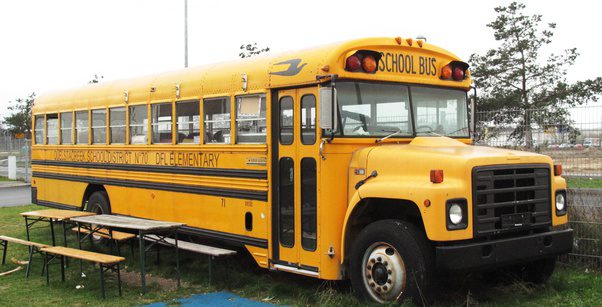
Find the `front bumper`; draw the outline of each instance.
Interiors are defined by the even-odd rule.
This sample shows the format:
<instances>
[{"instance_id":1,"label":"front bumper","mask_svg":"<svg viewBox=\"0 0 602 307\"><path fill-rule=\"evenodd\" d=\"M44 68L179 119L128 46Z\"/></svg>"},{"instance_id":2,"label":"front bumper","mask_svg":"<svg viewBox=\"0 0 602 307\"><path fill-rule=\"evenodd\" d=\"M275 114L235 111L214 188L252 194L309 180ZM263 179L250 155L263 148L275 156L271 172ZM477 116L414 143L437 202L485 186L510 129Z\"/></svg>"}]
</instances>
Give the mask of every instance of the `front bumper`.
<instances>
[{"instance_id":1,"label":"front bumper","mask_svg":"<svg viewBox=\"0 0 602 307\"><path fill-rule=\"evenodd\" d=\"M542 258L550 257L571 252L573 244L573 229L551 231L543 233L520 237L488 241L484 242L442 246L436 246L436 260L437 268L443 270L469 270L484 269L520 263L524 263Z\"/></svg>"}]
</instances>

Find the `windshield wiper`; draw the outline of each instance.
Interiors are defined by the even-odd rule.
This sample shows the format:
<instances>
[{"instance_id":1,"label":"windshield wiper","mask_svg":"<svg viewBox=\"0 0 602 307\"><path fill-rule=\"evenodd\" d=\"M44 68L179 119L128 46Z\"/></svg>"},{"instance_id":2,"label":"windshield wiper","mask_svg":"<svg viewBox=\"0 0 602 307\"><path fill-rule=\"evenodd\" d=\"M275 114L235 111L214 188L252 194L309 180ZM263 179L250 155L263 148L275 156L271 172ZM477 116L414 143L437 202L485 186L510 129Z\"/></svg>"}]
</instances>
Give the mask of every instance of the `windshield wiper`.
<instances>
[{"instance_id":1,"label":"windshield wiper","mask_svg":"<svg viewBox=\"0 0 602 307\"><path fill-rule=\"evenodd\" d=\"M383 137L379 139L375 140L375 143L379 143L389 138L401 133L402 132L401 129L399 129L395 131L385 130L380 130L383 132L391 132L390 134Z\"/></svg>"}]
</instances>

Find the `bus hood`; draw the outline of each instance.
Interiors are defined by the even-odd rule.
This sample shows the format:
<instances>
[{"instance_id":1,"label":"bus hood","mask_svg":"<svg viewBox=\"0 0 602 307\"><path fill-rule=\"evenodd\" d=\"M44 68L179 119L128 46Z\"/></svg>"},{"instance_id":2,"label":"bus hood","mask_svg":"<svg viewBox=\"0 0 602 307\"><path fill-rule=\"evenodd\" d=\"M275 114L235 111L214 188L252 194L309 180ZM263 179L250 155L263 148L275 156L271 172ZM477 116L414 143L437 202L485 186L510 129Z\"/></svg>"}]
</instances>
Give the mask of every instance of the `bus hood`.
<instances>
[{"instance_id":1,"label":"bus hood","mask_svg":"<svg viewBox=\"0 0 602 307\"><path fill-rule=\"evenodd\" d=\"M437 169L444 170L445 176L462 177L469 176L473 166L488 165L521 164L543 163L552 165L552 160L548 156L527 152L503 149L481 146L467 145L459 141L446 137L417 137L408 144L385 144L364 149L357 152L351 164L352 168L364 166L368 175L375 169L379 175L408 176L420 176L428 181L430 177L430 170Z\"/></svg>"}]
</instances>

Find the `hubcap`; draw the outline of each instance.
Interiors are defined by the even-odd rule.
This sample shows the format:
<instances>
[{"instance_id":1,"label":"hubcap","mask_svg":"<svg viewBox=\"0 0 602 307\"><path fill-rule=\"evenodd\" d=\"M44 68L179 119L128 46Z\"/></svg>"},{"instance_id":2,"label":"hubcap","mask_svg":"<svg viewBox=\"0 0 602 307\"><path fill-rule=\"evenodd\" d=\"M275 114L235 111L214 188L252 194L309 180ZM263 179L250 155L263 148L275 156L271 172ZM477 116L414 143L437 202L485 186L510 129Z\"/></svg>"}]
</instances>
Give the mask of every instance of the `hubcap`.
<instances>
[{"instance_id":1,"label":"hubcap","mask_svg":"<svg viewBox=\"0 0 602 307\"><path fill-rule=\"evenodd\" d=\"M407 277L405 265L401 256L395 248L387 243L380 242L372 245L365 251L362 263L362 268L364 285L373 299L381 303L395 301L402 295L406 285L406 277Z\"/></svg>"}]
</instances>

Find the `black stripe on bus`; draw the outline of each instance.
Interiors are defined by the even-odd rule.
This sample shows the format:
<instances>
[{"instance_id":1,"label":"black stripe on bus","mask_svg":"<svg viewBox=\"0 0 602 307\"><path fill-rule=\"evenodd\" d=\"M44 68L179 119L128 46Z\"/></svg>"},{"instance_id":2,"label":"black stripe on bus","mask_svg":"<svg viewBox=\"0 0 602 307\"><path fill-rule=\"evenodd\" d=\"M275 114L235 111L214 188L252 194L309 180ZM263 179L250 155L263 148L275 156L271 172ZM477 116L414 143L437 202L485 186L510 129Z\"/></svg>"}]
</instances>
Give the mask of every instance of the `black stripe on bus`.
<instances>
[{"instance_id":1,"label":"black stripe on bus","mask_svg":"<svg viewBox=\"0 0 602 307\"><path fill-rule=\"evenodd\" d=\"M163 166L146 165L124 164L95 163L87 162L58 161L50 160L31 160L32 165L37 165L58 166L84 168L112 170L135 171L147 172L180 174L206 176L231 177L257 179L267 179L267 171L261 170L228 169L220 168L201 168L185 167Z\"/></svg>"},{"instance_id":2,"label":"black stripe on bus","mask_svg":"<svg viewBox=\"0 0 602 307\"><path fill-rule=\"evenodd\" d=\"M37 203L37 205L59 209L70 210L75 210L82 211L82 208L75 206L68 205L59 203L42 200L38 200Z\"/></svg>"},{"instance_id":3,"label":"black stripe on bus","mask_svg":"<svg viewBox=\"0 0 602 307\"><path fill-rule=\"evenodd\" d=\"M178 233L202 237L210 239L214 239L218 240L239 246L249 245L268 249L268 241L265 239L261 239L247 236L228 233L186 226L179 228ZM53 208L61 209L74 210L74 209L81 210L81 208L53 202L40 200L38 202L39 205ZM122 215L126 217L131 215Z\"/></svg>"},{"instance_id":4,"label":"black stripe on bus","mask_svg":"<svg viewBox=\"0 0 602 307\"><path fill-rule=\"evenodd\" d=\"M179 233L187 234L201 237L210 239L214 239L239 246L249 245L267 249L268 247L268 242L266 239L262 239L256 238L240 235L199 228L197 228L186 226L182 226L178 232Z\"/></svg>"},{"instance_id":5,"label":"black stripe on bus","mask_svg":"<svg viewBox=\"0 0 602 307\"><path fill-rule=\"evenodd\" d=\"M32 177L44 178L89 183L94 184L118 186L160 190L177 192L234 198L267 201L267 192L259 191L254 191L235 189L228 189L209 187L177 184L140 181L120 179L106 178L91 177L39 172L33 172Z\"/></svg>"}]
</instances>

